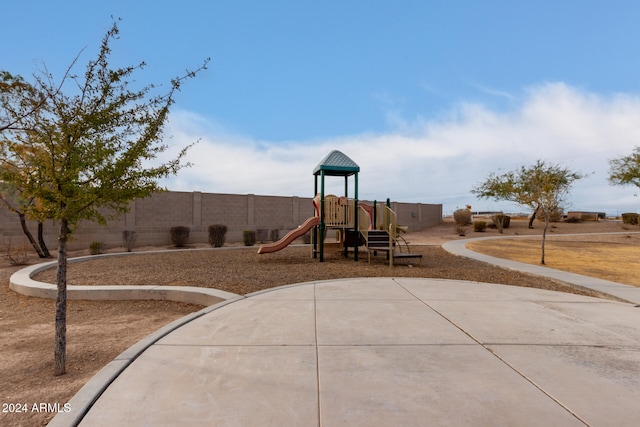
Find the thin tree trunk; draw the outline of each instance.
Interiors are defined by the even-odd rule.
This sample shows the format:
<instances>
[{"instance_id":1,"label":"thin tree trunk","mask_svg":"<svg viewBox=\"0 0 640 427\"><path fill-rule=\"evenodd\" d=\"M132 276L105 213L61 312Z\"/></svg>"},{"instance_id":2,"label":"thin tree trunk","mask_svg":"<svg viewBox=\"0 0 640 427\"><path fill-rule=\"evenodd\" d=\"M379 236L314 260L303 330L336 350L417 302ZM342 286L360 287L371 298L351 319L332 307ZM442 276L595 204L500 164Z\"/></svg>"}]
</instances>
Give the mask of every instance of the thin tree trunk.
<instances>
[{"instance_id":1,"label":"thin tree trunk","mask_svg":"<svg viewBox=\"0 0 640 427\"><path fill-rule=\"evenodd\" d=\"M540 209L539 206L534 210L534 211L529 221L528 227L529 229L533 229L533 223L536 217L538 210Z\"/></svg>"},{"instance_id":2,"label":"thin tree trunk","mask_svg":"<svg viewBox=\"0 0 640 427\"><path fill-rule=\"evenodd\" d=\"M17 212L23 232L37 253L40 258L46 258L45 254L38 245L38 244L35 240L30 232L27 227L25 214L21 212Z\"/></svg>"},{"instance_id":3,"label":"thin tree trunk","mask_svg":"<svg viewBox=\"0 0 640 427\"><path fill-rule=\"evenodd\" d=\"M57 283L56 317L55 322L55 347L54 360L55 364L54 371L54 376L59 376L66 373L66 322L67 300L67 243L69 230L67 219L62 219L60 225L58 252Z\"/></svg>"},{"instance_id":4,"label":"thin tree trunk","mask_svg":"<svg viewBox=\"0 0 640 427\"><path fill-rule=\"evenodd\" d=\"M546 234L550 219L550 217L549 219L550 214L545 214L545 226L543 230L542 241L542 247L541 264L545 265L545 252Z\"/></svg>"},{"instance_id":5,"label":"thin tree trunk","mask_svg":"<svg viewBox=\"0 0 640 427\"><path fill-rule=\"evenodd\" d=\"M43 233L43 223L40 221L38 221L38 241L41 249L43 253L46 258L50 258L52 256L51 255L48 249L44 240Z\"/></svg>"}]
</instances>

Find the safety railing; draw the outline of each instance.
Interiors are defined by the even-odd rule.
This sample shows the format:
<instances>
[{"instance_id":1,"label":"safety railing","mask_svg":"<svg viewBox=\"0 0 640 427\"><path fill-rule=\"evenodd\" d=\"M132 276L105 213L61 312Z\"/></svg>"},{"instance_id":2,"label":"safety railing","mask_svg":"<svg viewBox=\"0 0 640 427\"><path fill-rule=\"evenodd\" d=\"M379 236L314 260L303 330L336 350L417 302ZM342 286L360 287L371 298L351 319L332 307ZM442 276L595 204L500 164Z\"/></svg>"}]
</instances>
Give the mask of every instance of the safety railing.
<instances>
[{"instance_id":1,"label":"safety railing","mask_svg":"<svg viewBox=\"0 0 640 427\"><path fill-rule=\"evenodd\" d=\"M331 195L326 195L324 202L324 222L327 227L344 227L346 228L353 227L354 223L354 217L355 203L354 199L350 199L345 197L339 197Z\"/></svg>"}]
</instances>

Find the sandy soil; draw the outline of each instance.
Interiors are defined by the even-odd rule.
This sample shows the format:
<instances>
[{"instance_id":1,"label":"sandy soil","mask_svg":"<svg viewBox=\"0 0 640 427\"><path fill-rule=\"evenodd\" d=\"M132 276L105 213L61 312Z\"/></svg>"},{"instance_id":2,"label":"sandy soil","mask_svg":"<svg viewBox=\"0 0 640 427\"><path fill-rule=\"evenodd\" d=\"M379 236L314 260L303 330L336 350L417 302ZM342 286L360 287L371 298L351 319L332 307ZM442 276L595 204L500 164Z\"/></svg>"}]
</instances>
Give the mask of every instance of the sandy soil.
<instances>
[{"instance_id":1,"label":"sandy soil","mask_svg":"<svg viewBox=\"0 0 640 427\"><path fill-rule=\"evenodd\" d=\"M482 236L499 235L497 229L478 234L469 227L465 236L458 235L456 226L449 220L441 225L416 233L409 233L405 237L411 245L411 251L423 253L423 263L389 269L382 257L375 257L370 265L365 252L360 255L363 262L354 263L352 259L346 260L336 253L327 253L325 263L321 264L311 259L309 249L291 247L277 253L259 256L255 253L257 248L215 251L176 250L164 255L144 255L95 260L71 265L69 271L69 284L161 284L217 287L235 293L243 294L266 288L305 281L347 277L403 276L447 278L535 287L559 291L573 291L564 285L542 278L511 272L448 254L439 247L444 241ZM57 378L53 376L53 328L55 312L53 301L21 296L8 289L8 276L17 269L5 263L0 268L0 350L3 357L0 363L0 400L2 405L19 404L28 411L19 413L0 413L0 425L45 425L56 413L33 411L34 404L47 403L64 405L82 385L103 366L135 342L163 325L201 307L179 303L153 301L113 302L70 301L68 313L68 374ZM549 236L579 233L638 231L638 227L627 227L618 222L585 223L576 224L556 223L549 231ZM503 235L541 234L542 224L537 222L534 230L528 229L525 221L514 221ZM54 271L42 272L38 279L53 282ZM136 248L137 252L158 248ZM111 252L120 252L123 248L113 248ZM71 255L85 255L84 250ZM590 236L591 241L600 237Z\"/></svg>"},{"instance_id":2,"label":"sandy soil","mask_svg":"<svg viewBox=\"0 0 640 427\"><path fill-rule=\"evenodd\" d=\"M68 306L67 351L67 374L60 377L53 377L55 301L21 296L8 288L8 278L16 268L3 267L0 273L0 367L0 403L2 407L0 417L0 426L32 426L45 425L56 414L47 410L41 412L33 409L43 403L63 405L99 370L124 350L153 331L174 320L201 307L173 302L144 301L114 302L71 301ZM17 403L24 412L15 412Z\"/></svg>"}]
</instances>

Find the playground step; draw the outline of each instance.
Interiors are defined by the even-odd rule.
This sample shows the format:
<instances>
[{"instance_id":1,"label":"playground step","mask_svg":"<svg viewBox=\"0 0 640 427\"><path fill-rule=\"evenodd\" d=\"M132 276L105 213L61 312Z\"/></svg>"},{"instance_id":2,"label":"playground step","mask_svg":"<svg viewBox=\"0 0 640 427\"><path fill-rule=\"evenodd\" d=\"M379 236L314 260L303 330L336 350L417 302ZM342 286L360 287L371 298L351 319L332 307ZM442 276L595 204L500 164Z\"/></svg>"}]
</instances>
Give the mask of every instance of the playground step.
<instances>
[{"instance_id":1,"label":"playground step","mask_svg":"<svg viewBox=\"0 0 640 427\"><path fill-rule=\"evenodd\" d=\"M382 230L369 230L367 238L367 247L371 249L378 250L389 250L389 239L390 239L389 235L386 231Z\"/></svg>"},{"instance_id":2,"label":"playground step","mask_svg":"<svg viewBox=\"0 0 640 427\"><path fill-rule=\"evenodd\" d=\"M371 254L373 251L374 255L378 251L387 253L387 259L389 259L389 252L393 260L404 259L422 259L422 254L410 253L396 252L395 242L393 242L390 248L390 237L389 233L383 230L369 230L367 233L367 249L369 253L369 263L371 260Z\"/></svg>"},{"instance_id":3,"label":"playground step","mask_svg":"<svg viewBox=\"0 0 640 427\"><path fill-rule=\"evenodd\" d=\"M394 252L393 255L394 259L418 258L422 258L422 254L410 253L400 253Z\"/></svg>"}]
</instances>

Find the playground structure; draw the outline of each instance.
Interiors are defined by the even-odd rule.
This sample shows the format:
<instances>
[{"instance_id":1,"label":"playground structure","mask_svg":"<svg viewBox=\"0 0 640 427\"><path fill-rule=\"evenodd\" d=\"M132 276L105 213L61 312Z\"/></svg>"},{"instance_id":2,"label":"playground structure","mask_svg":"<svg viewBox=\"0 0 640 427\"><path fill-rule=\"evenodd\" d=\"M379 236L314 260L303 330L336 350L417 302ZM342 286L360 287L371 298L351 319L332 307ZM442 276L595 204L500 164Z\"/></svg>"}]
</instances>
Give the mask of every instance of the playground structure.
<instances>
[{"instance_id":1,"label":"playground structure","mask_svg":"<svg viewBox=\"0 0 640 427\"><path fill-rule=\"evenodd\" d=\"M314 216L306 220L302 225L286 234L283 238L276 242L260 246L258 254L271 253L285 248L295 240L312 230L313 257L323 263L325 247L338 247L346 258L352 248L354 261L358 261L360 246L365 246L370 260L371 254L386 253L391 267L395 258L422 258L419 254L404 253L398 252L400 233L406 232L406 227L398 226L396 214L390 207L389 199L386 204L375 202L371 205L361 204L358 200L358 178L359 166L340 151L334 150L325 157L314 169ZM340 176L344 178L344 196L325 195L325 176ZM355 181L353 198L348 197L349 179L352 175ZM329 230L336 230L336 240L328 243L326 239ZM320 186L317 185L320 177Z\"/></svg>"},{"instance_id":2,"label":"playground structure","mask_svg":"<svg viewBox=\"0 0 640 427\"><path fill-rule=\"evenodd\" d=\"M317 197L313 199L315 215L306 220L305 222L296 229L292 230L279 240L273 243L261 245L258 251L258 254L262 254L275 252L285 248L294 241L304 235L320 223L320 218Z\"/></svg>"}]
</instances>

